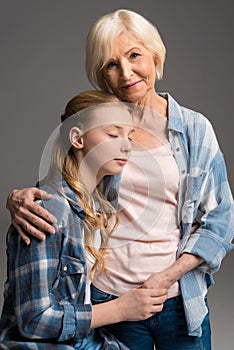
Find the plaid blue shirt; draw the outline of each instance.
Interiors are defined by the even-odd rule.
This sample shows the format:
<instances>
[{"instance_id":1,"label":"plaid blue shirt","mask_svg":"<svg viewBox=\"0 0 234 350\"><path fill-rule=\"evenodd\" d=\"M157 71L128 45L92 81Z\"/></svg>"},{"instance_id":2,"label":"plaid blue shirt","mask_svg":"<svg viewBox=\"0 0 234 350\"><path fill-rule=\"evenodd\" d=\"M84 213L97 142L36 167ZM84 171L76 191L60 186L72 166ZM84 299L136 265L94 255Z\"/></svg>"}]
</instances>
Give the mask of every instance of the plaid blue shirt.
<instances>
[{"instance_id":1,"label":"plaid blue shirt","mask_svg":"<svg viewBox=\"0 0 234 350\"><path fill-rule=\"evenodd\" d=\"M213 282L212 274L218 270L224 256L234 247L231 243L234 235L233 206L233 200L228 181L224 159L212 127L209 121L201 114L180 106L171 96L167 94L169 109L169 138L180 173L179 200L178 220L181 230L181 238L178 251L178 257L185 252L197 255L203 258L205 263L184 275L180 280L180 287L184 303L189 335L201 336L201 324L208 311L204 301L208 288ZM200 226L194 234L190 235L190 229L195 218L199 218Z\"/></svg>"},{"instance_id":2,"label":"plaid blue shirt","mask_svg":"<svg viewBox=\"0 0 234 350\"><path fill-rule=\"evenodd\" d=\"M53 194L53 198L40 203L57 218L56 233L48 236L43 242L32 238L30 246L26 246L12 225L7 233L7 279L4 298L4 305L0 325L0 349L61 349L65 350L74 349L77 344L82 343L90 332L90 326L92 314L91 304L84 304L85 290L87 277L86 256L83 241L82 221L85 216L83 210L79 205L75 196L64 180L57 175L55 181L57 186L76 203L71 203L51 187L46 185L41 188ZM127 349L103 329L98 329L99 335L103 340L103 345L97 349ZM94 345L93 349L98 348Z\"/></svg>"},{"instance_id":3,"label":"plaid blue shirt","mask_svg":"<svg viewBox=\"0 0 234 350\"><path fill-rule=\"evenodd\" d=\"M178 203L178 223L180 227L181 235L177 255L177 259L185 252L197 255L203 258L205 262L196 268L185 274L179 281L185 312L188 330L188 334L194 336L201 336L201 324L208 311L206 306L205 299L209 286L214 284L213 273L219 270L221 262L227 253L233 249L231 242L234 236L234 211L233 200L227 176L225 162L210 121L201 114L181 106L167 93L161 93L168 101L168 136L179 171L180 177ZM200 222L200 226L194 234L190 235L190 231L195 218ZM118 193L121 175L116 178L113 193ZM118 202L113 198L112 203Z\"/></svg>"}]
</instances>

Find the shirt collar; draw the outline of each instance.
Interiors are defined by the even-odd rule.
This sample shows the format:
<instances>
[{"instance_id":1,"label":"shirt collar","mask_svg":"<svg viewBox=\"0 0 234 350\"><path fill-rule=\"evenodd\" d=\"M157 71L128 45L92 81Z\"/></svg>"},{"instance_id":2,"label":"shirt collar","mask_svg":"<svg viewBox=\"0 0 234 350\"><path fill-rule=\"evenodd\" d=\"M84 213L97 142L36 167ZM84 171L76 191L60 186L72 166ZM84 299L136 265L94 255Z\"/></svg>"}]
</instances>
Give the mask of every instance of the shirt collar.
<instances>
[{"instance_id":1,"label":"shirt collar","mask_svg":"<svg viewBox=\"0 0 234 350\"><path fill-rule=\"evenodd\" d=\"M183 120L182 114L181 107L174 99L169 93L159 93L159 95L167 99L168 103L168 129L174 130L182 133L184 129L183 126L184 123Z\"/></svg>"},{"instance_id":2,"label":"shirt collar","mask_svg":"<svg viewBox=\"0 0 234 350\"><path fill-rule=\"evenodd\" d=\"M53 175L51 182L57 186L59 190L60 190L72 201L68 200L69 204L75 213L83 220L85 219L86 215L83 209L80 205L78 200L74 192L71 188L67 183L63 177L61 173L57 172Z\"/></svg>"}]
</instances>

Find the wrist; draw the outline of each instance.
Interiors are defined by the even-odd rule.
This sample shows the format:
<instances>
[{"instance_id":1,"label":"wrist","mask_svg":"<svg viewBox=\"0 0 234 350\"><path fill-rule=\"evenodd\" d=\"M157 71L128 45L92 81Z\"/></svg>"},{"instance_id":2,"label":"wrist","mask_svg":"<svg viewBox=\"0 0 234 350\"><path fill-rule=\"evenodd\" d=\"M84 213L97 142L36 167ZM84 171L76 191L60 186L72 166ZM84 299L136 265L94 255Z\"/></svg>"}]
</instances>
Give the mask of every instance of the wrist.
<instances>
[{"instance_id":1,"label":"wrist","mask_svg":"<svg viewBox=\"0 0 234 350\"><path fill-rule=\"evenodd\" d=\"M203 262L203 259L198 256L192 254L186 253L184 253L176 262L169 267L163 271L163 273L168 284L169 282L170 286L177 281L186 273L191 270L195 268Z\"/></svg>"},{"instance_id":2,"label":"wrist","mask_svg":"<svg viewBox=\"0 0 234 350\"><path fill-rule=\"evenodd\" d=\"M179 278L175 275L175 272L170 267L161 272L162 277L164 282L164 288L165 286L168 290Z\"/></svg>"},{"instance_id":3,"label":"wrist","mask_svg":"<svg viewBox=\"0 0 234 350\"><path fill-rule=\"evenodd\" d=\"M123 301L124 301L121 296L116 299L112 301L115 302L116 314L116 321L114 322L122 322L127 320L126 313L126 306Z\"/></svg>"}]
</instances>

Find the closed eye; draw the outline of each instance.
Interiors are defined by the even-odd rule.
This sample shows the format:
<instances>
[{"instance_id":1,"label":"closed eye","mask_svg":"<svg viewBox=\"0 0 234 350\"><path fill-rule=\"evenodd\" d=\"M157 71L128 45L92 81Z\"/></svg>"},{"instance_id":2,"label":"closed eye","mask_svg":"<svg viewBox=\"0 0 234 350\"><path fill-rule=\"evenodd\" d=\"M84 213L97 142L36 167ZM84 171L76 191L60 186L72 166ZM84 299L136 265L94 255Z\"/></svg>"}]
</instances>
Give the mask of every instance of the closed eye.
<instances>
[{"instance_id":1,"label":"closed eye","mask_svg":"<svg viewBox=\"0 0 234 350\"><path fill-rule=\"evenodd\" d=\"M115 138L119 136L118 134L113 133L109 133L108 136Z\"/></svg>"}]
</instances>

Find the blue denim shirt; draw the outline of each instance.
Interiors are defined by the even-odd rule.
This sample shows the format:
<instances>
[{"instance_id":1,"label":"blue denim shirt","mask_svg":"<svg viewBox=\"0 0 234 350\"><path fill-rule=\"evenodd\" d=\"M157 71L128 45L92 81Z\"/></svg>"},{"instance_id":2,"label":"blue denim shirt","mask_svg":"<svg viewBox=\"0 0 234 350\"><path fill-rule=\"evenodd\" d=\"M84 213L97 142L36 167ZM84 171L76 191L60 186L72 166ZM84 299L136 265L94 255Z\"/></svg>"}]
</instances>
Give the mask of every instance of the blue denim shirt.
<instances>
[{"instance_id":1,"label":"blue denim shirt","mask_svg":"<svg viewBox=\"0 0 234 350\"><path fill-rule=\"evenodd\" d=\"M193 270L185 274L180 281L180 286L185 308L189 334L197 336L201 335L201 324L207 312L206 306L204 301L209 285L214 284L212 274L219 269L222 260L226 254L234 248L231 242L234 236L233 200L227 176L225 162L212 127L209 121L201 114L180 106L172 97L168 94L169 112L169 138L180 173L178 222L181 229L181 237L177 257L186 252L197 255L203 258L205 262ZM190 235L190 229L195 218L199 218L200 226L194 234Z\"/></svg>"},{"instance_id":2,"label":"blue denim shirt","mask_svg":"<svg viewBox=\"0 0 234 350\"><path fill-rule=\"evenodd\" d=\"M54 180L56 186L68 196L73 202L69 201L50 186L41 186L47 192L53 194L53 198L40 203L57 218L56 233L48 236L43 242L31 237L31 244L27 247L12 225L9 230L7 236L7 281L5 287L4 303L0 326L0 349L61 349L65 350L72 349L89 335L92 312L91 304L84 304L85 291L87 278L86 255L83 242L83 232L82 228L85 215L77 200L76 196L61 176L57 174ZM99 335L103 340L103 345L99 349L127 349L124 345L120 344L114 337L102 329L98 329Z\"/></svg>"},{"instance_id":3,"label":"blue denim shirt","mask_svg":"<svg viewBox=\"0 0 234 350\"><path fill-rule=\"evenodd\" d=\"M181 106L168 94L160 94L168 99L168 136L179 171L180 177L178 204L178 224L180 228L181 234L177 255L177 259L185 252L197 255L203 258L205 262L182 277L179 282L184 305L189 336L201 336L201 324L208 311L205 302L205 298L209 286L214 283L212 274L219 269L222 260L226 254L233 249L232 241L234 234L233 200L227 177L226 168L223 155L218 145L217 140L210 122L201 114ZM200 226L193 235L189 234L195 219L199 220ZM117 193L118 191L121 175L115 183Z\"/></svg>"}]
</instances>

